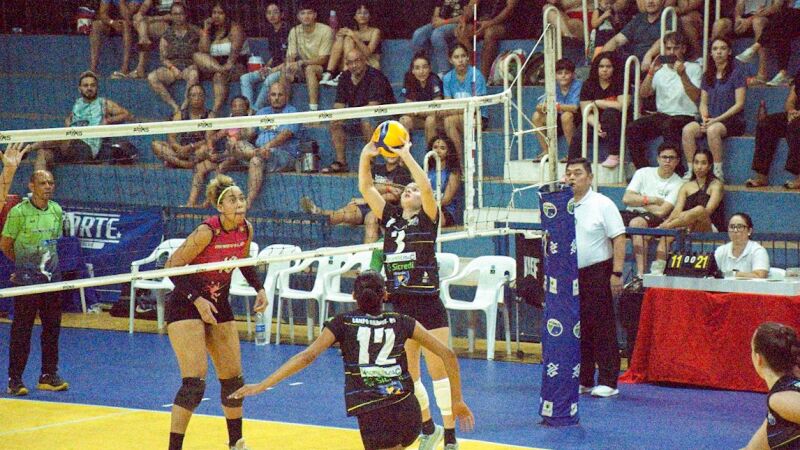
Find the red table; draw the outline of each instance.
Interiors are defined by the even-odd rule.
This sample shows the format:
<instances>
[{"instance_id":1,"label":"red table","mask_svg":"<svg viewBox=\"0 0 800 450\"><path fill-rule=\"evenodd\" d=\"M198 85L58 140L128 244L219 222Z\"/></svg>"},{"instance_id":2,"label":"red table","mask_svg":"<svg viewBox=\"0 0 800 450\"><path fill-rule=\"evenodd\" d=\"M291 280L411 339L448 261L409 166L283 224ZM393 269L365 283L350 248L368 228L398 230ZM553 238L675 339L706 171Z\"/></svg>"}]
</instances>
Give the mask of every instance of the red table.
<instances>
[{"instance_id":1,"label":"red table","mask_svg":"<svg viewBox=\"0 0 800 450\"><path fill-rule=\"evenodd\" d=\"M800 297L711 292L657 288L648 288L643 302L634 354L628 371L619 378L621 382L635 383L646 382L670 382L733 390L767 392L766 386L752 367L750 352L750 340L755 329L765 321L781 322L800 330Z\"/></svg>"}]
</instances>

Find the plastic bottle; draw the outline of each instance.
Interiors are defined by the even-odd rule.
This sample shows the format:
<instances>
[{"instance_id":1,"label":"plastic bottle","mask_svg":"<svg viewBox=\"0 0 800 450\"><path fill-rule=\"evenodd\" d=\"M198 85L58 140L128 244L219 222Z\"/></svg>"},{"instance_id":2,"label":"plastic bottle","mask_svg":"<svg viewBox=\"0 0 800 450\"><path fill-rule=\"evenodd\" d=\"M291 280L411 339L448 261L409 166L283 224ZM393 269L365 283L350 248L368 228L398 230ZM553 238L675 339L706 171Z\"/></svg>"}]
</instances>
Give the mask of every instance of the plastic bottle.
<instances>
[{"instance_id":1,"label":"plastic bottle","mask_svg":"<svg viewBox=\"0 0 800 450\"><path fill-rule=\"evenodd\" d=\"M269 337L267 331L265 317L263 313L260 312L256 314L255 327L255 345L259 346L267 344Z\"/></svg>"},{"instance_id":2,"label":"plastic bottle","mask_svg":"<svg viewBox=\"0 0 800 450\"><path fill-rule=\"evenodd\" d=\"M765 100L762 99L759 104L757 115L757 119L759 123L760 122L764 121L767 116L767 110Z\"/></svg>"},{"instance_id":3,"label":"plastic bottle","mask_svg":"<svg viewBox=\"0 0 800 450\"><path fill-rule=\"evenodd\" d=\"M328 21L328 25L332 28L334 35L335 35L339 28L339 24L337 15L335 10L331 10L330 13Z\"/></svg>"}]
</instances>

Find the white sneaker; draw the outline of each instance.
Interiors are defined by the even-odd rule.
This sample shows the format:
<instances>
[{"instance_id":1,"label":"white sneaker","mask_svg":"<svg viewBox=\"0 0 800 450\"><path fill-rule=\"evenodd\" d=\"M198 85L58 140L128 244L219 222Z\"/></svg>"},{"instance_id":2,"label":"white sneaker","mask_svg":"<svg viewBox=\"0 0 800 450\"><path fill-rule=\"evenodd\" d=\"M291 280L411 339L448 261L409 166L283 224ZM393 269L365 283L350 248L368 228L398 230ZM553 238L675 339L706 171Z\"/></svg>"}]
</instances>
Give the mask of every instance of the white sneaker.
<instances>
[{"instance_id":1,"label":"white sneaker","mask_svg":"<svg viewBox=\"0 0 800 450\"><path fill-rule=\"evenodd\" d=\"M598 385L591 391L591 395L595 397L607 398L613 396L620 394L618 389L603 385Z\"/></svg>"},{"instance_id":2,"label":"white sneaker","mask_svg":"<svg viewBox=\"0 0 800 450\"><path fill-rule=\"evenodd\" d=\"M787 86L791 84L793 80L791 77L786 74L786 72L781 71L771 80L766 83L769 86Z\"/></svg>"},{"instance_id":3,"label":"white sneaker","mask_svg":"<svg viewBox=\"0 0 800 450\"><path fill-rule=\"evenodd\" d=\"M321 85L328 85L331 79L331 73L326 71L322 75L320 82Z\"/></svg>"},{"instance_id":4,"label":"white sneaker","mask_svg":"<svg viewBox=\"0 0 800 450\"><path fill-rule=\"evenodd\" d=\"M744 63L748 63L750 62L756 57L757 53L753 48L754 47L748 47L748 48L738 55L736 57L737 60Z\"/></svg>"},{"instance_id":5,"label":"white sneaker","mask_svg":"<svg viewBox=\"0 0 800 450\"><path fill-rule=\"evenodd\" d=\"M421 434L419 440L419 450L433 450L437 448L439 444L443 441L444 435L444 430L443 426L436 425L433 433L429 435Z\"/></svg>"},{"instance_id":6,"label":"white sneaker","mask_svg":"<svg viewBox=\"0 0 800 450\"><path fill-rule=\"evenodd\" d=\"M341 71L336 77L330 80L327 84L329 86L334 87L338 87L339 82L341 75Z\"/></svg>"},{"instance_id":7,"label":"white sneaker","mask_svg":"<svg viewBox=\"0 0 800 450\"><path fill-rule=\"evenodd\" d=\"M459 444L457 443L453 444L447 444L445 445L443 450L459 450Z\"/></svg>"},{"instance_id":8,"label":"white sneaker","mask_svg":"<svg viewBox=\"0 0 800 450\"><path fill-rule=\"evenodd\" d=\"M240 438L236 443L234 446L230 447L230 450L250 450L245 446L245 442L244 438Z\"/></svg>"},{"instance_id":9,"label":"white sneaker","mask_svg":"<svg viewBox=\"0 0 800 450\"><path fill-rule=\"evenodd\" d=\"M595 387L589 386L579 385L579 394L587 394L592 392L594 388Z\"/></svg>"}]
</instances>

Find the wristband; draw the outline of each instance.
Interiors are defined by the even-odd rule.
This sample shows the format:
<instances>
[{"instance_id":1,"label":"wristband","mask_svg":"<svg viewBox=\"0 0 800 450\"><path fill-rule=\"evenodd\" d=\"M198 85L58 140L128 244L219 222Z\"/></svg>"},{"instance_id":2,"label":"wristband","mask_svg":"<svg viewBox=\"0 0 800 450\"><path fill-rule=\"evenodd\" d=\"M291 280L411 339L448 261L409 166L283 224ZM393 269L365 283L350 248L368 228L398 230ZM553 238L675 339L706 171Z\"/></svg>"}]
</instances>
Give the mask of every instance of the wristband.
<instances>
[{"instance_id":1,"label":"wristband","mask_svg":"<svg viewBox=\"0 0 800 450\"><path fill-rule=\"evenodd\" d=\"M556 109L557 113L561 113L561 105L558 103L556 103Z\"/></svg>"},{"instance_id":2,"label":"wristband","mask_svg":"<svg viewBox=\"0 0 800 450\"><path fill-rule=\"evenodd\" d=\"M643 196L643 205L646 206L649 204L649 199L647 195Z\"/></svg>"},{"instance_id":3,"label":"wristband","mask_svg":"<svg viewBox=\"0 0 800 450\"><path fill-rule=\"evenodd\" d=\"M259 278L254 266L248 266L244 267L240 267L240 271L249 285L258 292L259 290L264 289L264 282Z\"/></svg>"}]
</instances>

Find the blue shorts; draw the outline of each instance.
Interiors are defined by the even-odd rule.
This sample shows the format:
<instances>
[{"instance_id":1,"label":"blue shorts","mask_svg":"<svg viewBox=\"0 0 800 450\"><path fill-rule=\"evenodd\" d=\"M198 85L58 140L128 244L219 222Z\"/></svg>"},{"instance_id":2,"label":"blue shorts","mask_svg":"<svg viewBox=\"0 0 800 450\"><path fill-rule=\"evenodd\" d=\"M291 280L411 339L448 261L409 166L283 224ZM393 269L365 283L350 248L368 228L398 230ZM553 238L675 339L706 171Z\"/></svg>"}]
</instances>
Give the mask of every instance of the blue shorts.
<instances>
[{"instance_id":1,"label":"blue shorts","mask_svg":"<svg viewBox=\"0 0 800 450\"><path fill-rule=\"evenodd\" d=\"M283 149L277 148L273 148L270 152L270 158L264 161L264 169L266 173L288 172L295 170L296 159Z\"/></svg>"}]
</instances>

